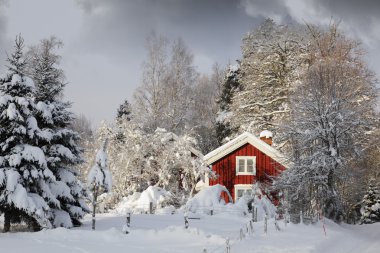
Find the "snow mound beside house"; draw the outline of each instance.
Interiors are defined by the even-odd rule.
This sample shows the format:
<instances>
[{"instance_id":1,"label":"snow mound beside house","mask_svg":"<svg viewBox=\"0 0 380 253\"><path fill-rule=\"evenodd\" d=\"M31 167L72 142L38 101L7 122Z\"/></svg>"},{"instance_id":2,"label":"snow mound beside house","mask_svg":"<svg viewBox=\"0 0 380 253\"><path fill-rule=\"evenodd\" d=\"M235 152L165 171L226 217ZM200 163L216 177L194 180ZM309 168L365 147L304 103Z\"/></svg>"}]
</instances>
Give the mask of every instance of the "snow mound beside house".
<instances>
[{"instance_id":1,"label":"snow mound beside house","mask_svg":"<svg viewBox=\"0 0 380 253\"><path fill-rule=\"evenodd\" d=\"M171 193L159 187L153 186L149 186L146 190L141 193L135 192L134 194L124 198L117 206L115 209L115 212L123 214L130 212L135 213L148 212L150 207L150 203L152 203L155 210L159 210L159 213L165 212L166 209L173 209L172 207L164 208L162 206L166 201L170 200L171 196ZM161 210L161 209L165 209L165 210Z\"/></svg>"},{"instance_id":2,"label":"snow mound beside house","mask_svg":"<svg viewBox=\"0 0 380 253\"><path fill-rule=\"evenodd\" d=\"M218 184L212 186L206 187L196 194L193 198L189 199L185 206L185 208L189 211L194 213L203 212L210 212L210 210L218 210L225 206L225 203L221 195L224 191L228 195L231 200L232 200L231 196L226 187Z\"/></svg>"}]
</instances>

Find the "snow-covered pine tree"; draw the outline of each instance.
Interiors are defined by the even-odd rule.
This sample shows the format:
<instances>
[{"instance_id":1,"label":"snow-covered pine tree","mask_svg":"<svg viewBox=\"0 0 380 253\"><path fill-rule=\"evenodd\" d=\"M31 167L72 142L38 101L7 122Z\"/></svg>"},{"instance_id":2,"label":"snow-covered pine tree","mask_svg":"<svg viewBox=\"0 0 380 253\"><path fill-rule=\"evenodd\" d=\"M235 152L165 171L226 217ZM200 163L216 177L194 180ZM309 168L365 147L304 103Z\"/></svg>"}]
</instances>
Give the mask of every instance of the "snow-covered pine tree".
<instances>
[{"instance_id":1,"label":"snow-covered pine tree","mask_svg":"<svg viewBox=\"0 0 380 253\"><path fill-rule=\"evenodd\" d=\"M231 106L232 100L234 93L239 91L241 87L239 81L239 77L240 67L237 63L237 65L229 65L227 70L225 76L220 96L217 100L217 103L219 107L219 110L217 114L215 129L217 139L220 145L224 144L225 141L228 141L228 138L232 136L238 129L232 127L230 121L232 117Z\"/></svg>"},{"instance_id":2,"label":"snow-covered pine tree","mask_svg":"<svg viewBox=\"0 0 380 253\"><path fill-rule=\"evenodd\" d=\"M97 199L100 194L110 192L112 187L112 179L111 174L108 167L108 157L106 153L107 139L101 149L97 151L96 157L95 164L90 171L88 175L88 179L87 181L88 187L92 193L92 203L93 207L92 220L92 229L95 230L95 215L96 211Z\"/></svg>"},{"instance_id":3,"label":"snow-covered pine tree","mask_svg":"<svg viewBox=\"0 0 380 253\"><path fill-rule=\"evenodd\" d=\"M289 93L299 82L300 77L306 66L304 54L306 49L305 36L301 30L291 26L278 25L272 19L267 19L256 29L249 33L243 38L242 51L243 56L240 63L239 82L242 87L241 92L236 92L233 98L231 108L233 114L230 121L233 128L238 129L239 133L245 131L249 131L258 135L261 131L266 129L275 133L279 136L277 131L283 120L289 118Z\"/></svg>"},{"instance_id":4,"label":"snow-covered pine tree","mask_svg":"<svg viewBox=\"0 0 380 253\"><path fill-rule=\"evenodd\" d=\"M67 227L77 226L81 224L79 220L89 211L84 199L86 194L84 188L78 178L79 174L75 167L83 161L82 156L82 150L78 145L80 135L71 129L71 125L74 119L72 113L68 111L70 103L62 101L65 78L62 70L58 68L60 56L56 54L55 50L62 46L62 42L53 37L50 38L42 40L40 44L34 47L29 51L30 59L28 66L28 71L36 84L35 100L36 104L36 117L40 128L51 135L50 140L38 143L47 158L47 166L53 173L56 179L55 183L51 184L52 192L59 201L59 205L51 207L52 217L52 224L56 227L62 226Z\"/></svg>"},{"instance_id":5,"label":"snow-covered pine tree","mask_svg":"<svg viewBox=\"0 0 380 253\"><path fill-rule=\"evenodd\" d=\"M130 121L132 116L131 114L132 112L131 104L129 103L127 99L125 99L125 100L119 107L117 111L117 115L116 117L118 120L124 117L125 117L127 121Z\"/></svg>"},{"instance_id":6,"label":"snow-covered pine tree","mask_svg":"<svg viewBox=\"0 0 380 253\"><path fill-rule=\"evenodd\" d=\"M363 198L362 203L361 215L362 214L360 221L361 224L369 224L377 222L380 222L380 193L378 188L375 184L374 180L370 180L367 191Z\"/></svg>"},{"instance_id":7,"label":"snow-covered pine tree","mask_svg":"<svg viewBox=\"0 0 380 253\"><path fill-rule=\"evenodd\" d=\"M15 50L8 58L8 71L4 76L0 78L0 122L1 126L0 131L0 213L4 213L4 233L10 230L11 221L16 221L25 220L32 230L37 230L41 227L51 227L51 223L49 220L49 206L59 206L60 204L50 186L56 183L56 179L53 173L50 169L43 149L40 148L40 143L51 141L53 137L50 131L39 129L37 123L34 113L36 106L33 97L34 85L33 80L24 75L26 63L23 53L23 39L19 34L15 41Z\"/></svg>"}]
</instances>

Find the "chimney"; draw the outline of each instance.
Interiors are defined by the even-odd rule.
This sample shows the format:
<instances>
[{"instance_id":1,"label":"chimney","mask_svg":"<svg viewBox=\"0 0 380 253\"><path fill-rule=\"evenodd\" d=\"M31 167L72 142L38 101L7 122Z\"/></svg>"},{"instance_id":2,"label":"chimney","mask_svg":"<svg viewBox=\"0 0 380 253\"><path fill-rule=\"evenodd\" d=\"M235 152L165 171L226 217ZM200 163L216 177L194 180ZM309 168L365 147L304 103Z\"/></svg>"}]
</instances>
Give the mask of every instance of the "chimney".
<instances>
[{"instance_id":1,"label":"chimney","mask_svg":"<svg viewBox=\"0 0 380 253\"><path fill-rule=\"evenodd\" d=\"M268 131L269 130L265 130L261 132L260 135L260 140L261 140L268 144L268 145L272 145L273 143L272 139L273 135L272 132Z\"/></svg>"}]
</instances>

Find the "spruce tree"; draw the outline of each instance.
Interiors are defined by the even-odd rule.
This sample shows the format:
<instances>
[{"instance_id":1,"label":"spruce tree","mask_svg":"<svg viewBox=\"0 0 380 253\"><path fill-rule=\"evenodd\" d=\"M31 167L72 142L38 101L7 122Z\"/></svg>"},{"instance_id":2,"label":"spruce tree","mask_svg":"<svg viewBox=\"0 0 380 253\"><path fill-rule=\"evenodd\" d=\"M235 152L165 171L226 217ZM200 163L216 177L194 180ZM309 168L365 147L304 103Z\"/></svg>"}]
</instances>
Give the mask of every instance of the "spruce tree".
<instances>
[{"instance_id":1,"label":"spruce tree","mask_svg":"<svg viewBox=\"0 0 380 253\"><path fill-rule=\"evenodd\" d=\"M82 156L82 149L77 145L80 138L77 132L73 131L70 127L74 119L73 114L68 110L70 103L62 101L62 93L65 86L63 71L58 66L60 57L55 53L55 49L63 44L53 37L41 41L40 45L32 48L30 54L32 58L30 62L29 70L36 83L36 88L35 98L37 105L36 116L40 127L51 135L51 139L40 144L47 158L47 165L52 171L57 181L52 187L60 205L51 208L53 226L71 227L76 225L80 225L80 220L89 209L84 201L85 194L85 190L78 178L79 174L75 167L83 161Z\"/></svg>"},{"instance_id":2,"label":"spruce tree","mask_svg":"<svg viewBox=\"0 0 380 253\"><path fill-rule=\"evenodd\" d=\"M131 106L127 99L119 106L119 107L117 111L117 119L119 120L123 118L124 118L128 121L132 120L131 119L131 116L132 110Z\"/></svg>"},{"instance_id":3,"label":"spruce tree","mask_svg":"<svg viewBox=\"0 0 380 253\"><path fill-rule=\"evenodd\" d=\"M378 222L380 221L380 193L373 180L371 180L368 186L368 188L367 192L363 197L361 213L362 215L360 221L361 224L368 224Z\"/></svg>"},{"instance_id":4,"label":"spruce tree","mask_svg":"<svg viewBox=\"0 0 380 253\"><path fill-rule=\"evenodd\" d=\"M220 97L217 101L217 103L219 106L218 116L216 120L216 124L215 128L216 134L217 139L220 145L228 138L232 136L237 129L232 127L230 121L231 116L232 118L231 106L232 100L234 93L240 89L241 87L238 76L239 76L240 68L238 65L230 65L225 76L225 79L223 83L222 91Z\"/></svg>"},{"instance_id":5,"label":"spruce tree","mask_svg":"<svg viewBox=\"0 0 380 253\"><path fill-rule=\"evenodd\" d=\"M25 71L26 61L23 54L23 40L21 36L17 36L15 42L15 50L8 58L8 71L4 76L0 78L0 94L1 94L0 105L0 213L4 213L4 232L9 232L11 223L12 222L24 220L32 230L37 230L41 227L52 227L49 218L49 206L59 206L59 203L54 194L51 190L50 185L55 183L55 176L49 168L44 154L44 150L39 147L39 143L50 141L52 137L50 133L38 128L37 121L34 115L36 105L33 99L34 84L32 80L24 75Z\"/></svg>"}]
</instances>

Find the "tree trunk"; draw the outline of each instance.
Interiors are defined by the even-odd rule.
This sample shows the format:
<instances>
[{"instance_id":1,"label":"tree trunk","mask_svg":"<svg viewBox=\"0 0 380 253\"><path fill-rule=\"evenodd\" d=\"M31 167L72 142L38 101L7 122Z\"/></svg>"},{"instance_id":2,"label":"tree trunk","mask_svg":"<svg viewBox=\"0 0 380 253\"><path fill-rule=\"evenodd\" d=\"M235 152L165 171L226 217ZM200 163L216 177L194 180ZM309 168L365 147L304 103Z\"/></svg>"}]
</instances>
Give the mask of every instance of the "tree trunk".
<instances>
[{"instance_id":1,"label":"tree trunk","mask_svg":"<svg viewBox=\"0 0 380 253\"><path fill-rule=\"evenodd\" d=\"M5 211L4 214L4 223L3 232L5 233L10 231L11 221L11 212L9 211Z\"/></svg>"},{"instance_id":2,"label":"tree trunk","mask_svg":"<svg viewBox=\"0 0 380 253\"><path fill-rule=\"evenodd\" d=\"M95 230L95 224L96 220L95 219L96 207L97 199L98 191L98 187L96 186L94 186L93 193L93 203L92 201L93 206L92 219L92 230Z\"/></svg>"}]
</instances>

